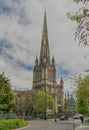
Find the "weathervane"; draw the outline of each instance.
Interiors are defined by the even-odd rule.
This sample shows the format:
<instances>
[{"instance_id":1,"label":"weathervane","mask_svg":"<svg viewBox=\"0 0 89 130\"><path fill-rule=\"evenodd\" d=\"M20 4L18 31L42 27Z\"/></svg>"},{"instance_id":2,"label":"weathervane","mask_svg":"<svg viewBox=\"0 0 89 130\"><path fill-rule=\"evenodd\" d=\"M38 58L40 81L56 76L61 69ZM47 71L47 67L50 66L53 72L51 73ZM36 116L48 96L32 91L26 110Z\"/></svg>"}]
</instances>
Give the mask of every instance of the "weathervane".
<instances>
[{"instance_id":1,"label":"weathervane","mask_svg":"<svg viewBox=\"0 0 89 130\"><path fill-rule=\"evenodd\" d=\"M46 13L46 6L44 4L44 10Z\"/></svg>"},{"instance_id":2,"label":"weathervane","mask_svg":"<svg viewBox=\"0 0 89 130\"><path fill-rule=\"evenodd\" d=\"M43 0L43 6L45 13L46 11L46 0Z\"/></svg>"}]
</instances>

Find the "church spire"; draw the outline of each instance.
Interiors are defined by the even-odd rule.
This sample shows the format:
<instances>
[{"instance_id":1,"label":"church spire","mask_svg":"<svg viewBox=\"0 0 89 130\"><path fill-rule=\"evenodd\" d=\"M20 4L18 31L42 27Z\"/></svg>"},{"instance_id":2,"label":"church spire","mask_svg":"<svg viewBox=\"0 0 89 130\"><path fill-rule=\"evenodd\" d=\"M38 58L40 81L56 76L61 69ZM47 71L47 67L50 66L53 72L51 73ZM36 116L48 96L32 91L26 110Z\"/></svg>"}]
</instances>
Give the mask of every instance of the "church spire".
<instances>
[{"instance_id":1,"label":"church spire","mask_svg":"<svg viewBox=\"0 0 89 130\"><path fill-rule=\"evenodd\" d=\"M49 48L48 35L47 25L46 14L46 10L44 13L44 20L43 27L42 40L41 46L40 57L40 64L44 64L44 62L50 64L50 53Z\"/></svg>"},{"instance_id":2,"label":"church spire","mask_svg":"<svg viewBox=\"0 0 89 130\"><path fill-rule=\"evenodd\" d=\"M63 84L63 80L61 75L61 78L60 83Z\"/></svg>"},{"instance_id":3,"label":"church spire","mask_svg":"<svg viewBox=\"0 0 89 130\"><path fill-rule=\"evenodd\" d=\"M53 55L52 60L52 65L55 66L55 60Z\"/></svg>"},{"instance_id":4,"label":"church spire","mask_svg":"<svg viewBox=\"0 0 89 130\"><path fill-rule=\"evenodd\" d=\"M47 25L46 14L46 10L44 13L44 20L43 29L42 42L44 44L48 44L48 34Z\"/></svg>"},{"instance_id":5,"label":"church spire","mask_svg":"<svg viewBox=\"0 0 89 130\"><path fill-rule=\"evenodd\" d=\"M36 67L38 64L38 57L36 56L35 63Z\"/></svg>"}]
</instances>

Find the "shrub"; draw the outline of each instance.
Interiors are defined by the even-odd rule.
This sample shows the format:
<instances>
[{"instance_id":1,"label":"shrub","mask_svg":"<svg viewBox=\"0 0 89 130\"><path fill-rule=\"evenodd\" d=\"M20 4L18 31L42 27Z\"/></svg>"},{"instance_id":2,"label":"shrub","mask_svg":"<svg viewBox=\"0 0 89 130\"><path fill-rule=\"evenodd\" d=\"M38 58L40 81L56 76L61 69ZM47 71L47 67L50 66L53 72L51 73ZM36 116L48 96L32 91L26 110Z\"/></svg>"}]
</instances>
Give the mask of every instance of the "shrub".
<instances>
[{"instance_id":1,"label":"shrub","mask_svg":"<svg viewBox=\"0 0 89 130\"><path fill-rule=\"evenodd\" d=\"M10 130L18 128L23 127L28 125L28 122L21 119L9 119L7 120L0 120L0 130Z\"/></svg>"}]
</instances>

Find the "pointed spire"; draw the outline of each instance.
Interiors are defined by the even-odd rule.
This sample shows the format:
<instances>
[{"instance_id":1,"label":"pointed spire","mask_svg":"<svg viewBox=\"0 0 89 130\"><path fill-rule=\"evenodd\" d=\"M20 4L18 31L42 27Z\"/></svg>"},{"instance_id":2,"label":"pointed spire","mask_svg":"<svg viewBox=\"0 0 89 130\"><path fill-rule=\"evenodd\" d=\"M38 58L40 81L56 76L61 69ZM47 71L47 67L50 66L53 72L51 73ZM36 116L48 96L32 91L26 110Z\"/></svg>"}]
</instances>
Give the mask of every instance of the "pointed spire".
<instances>
[{"instance_id":1,"label":"pointed spire","mask_svg":"<svg viewBox=\"0 0 89 130\"><path fill-rule=\"evenodd\" d=\"M60 84L60 88L62 88L63 90L64 85L63 84L63 80L61 76Z\"/></svg>"},{"instance_id":2,"label":"pointed spire","mask_svg":"<svg viewBox=\"0 0 89 130\"><path fill-rule=\"evenodd\" d=\"M44 13L44 22L43 29L42 42L44 44L48 44L48 34L47 25L46 14L46 10Z\"/></svg>"},{"instance_id":3,"label":"pointed spire","mask_svg":"<svg viewBox=\"0 0 89 130\"><path fill-rule=\"evenodd\" d=\"M36 65L38 65L38 57L36 55L35 64Z\"/></svg>"},{"instance_id":4,"label":"pointed spire","mask_svg":"<svg viewBox=\"0 0 89 130\"><path fill-rule=\"evenodd\" d=\"M53 55L52 60L52 65L55 66L55 60Z\"/></svg>"},{"instance_id":5,"label":"pointed spire","mask_svg":"<svg viewBox=\"0 0 89 130\"><path fill-rule=\"evenodd\" d=\"M63 83L63 80L61 75L61 78L60 83Z\"/></svg>"},{"instance_id":6,"label":"pointed spire","mask_svg":"<svg viewBox=\"0 0 89 130\"><path fill-rule=\"evenodd\" d=\"M44 20L43 27L42 40L41 46L40 57L40 64L43 64L44 62L44 58L46 59L46 63L50 64L50 53L49 49L48 36L47 24L46 15L46 10L44 13ZM44 57L44 56L45 56L46 57Z\"/></svg>"}]
</instances>

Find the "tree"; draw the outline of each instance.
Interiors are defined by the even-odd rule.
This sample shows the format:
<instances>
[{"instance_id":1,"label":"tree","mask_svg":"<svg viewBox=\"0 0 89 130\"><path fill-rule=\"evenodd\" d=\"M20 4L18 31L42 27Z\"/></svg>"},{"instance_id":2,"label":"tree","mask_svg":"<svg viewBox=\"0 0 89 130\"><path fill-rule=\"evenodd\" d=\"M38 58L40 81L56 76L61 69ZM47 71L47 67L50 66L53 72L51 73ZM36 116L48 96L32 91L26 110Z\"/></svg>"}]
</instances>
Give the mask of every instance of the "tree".
<instances>
[{"instance_id":1,"label":"tree","mask_svg":"<svg viewBox=\"0 0 89 130\"><path fill-rule=\"evenodd\" d=\"M26 115L28 120L29 116L29 113L31 115L33 110L34 102L36 95L37 94L31 91L20 91L16 94L15 98L16 106L15 110L18 114L22 115L24 111L25 117Z\"/></svg>"},{"instance_id":2,"label":"tree","mask_svg":"<svg viewBox=\"0 0 89 130\"><path fill-rule=\"evenodd\" d=\"M40 92L38 92L35 102L35 105L34 105L36 109L40 112L45 112L45 105L46 107L46 111L50 110L54 110L55 108L55 103L54 98L50 95L42 91ZM45 99L46 97L46 101Z\"/></svg>"},{"instance_id":3,"label":"tree","mask_svg":"<svg viewBox=\"0 0 89 130\"><path fill-rule=\"evenodd\" d=\"M89 76L88 74L85 78L78 81L78 87L76 95L76 108L77 112L84 114L89 114Z\"/></svg>"},{"instance_id":4,"label":"tree","mask_svg":"<svg viewBox=\"0 0 89 130\"><path fill-rule=\"evenodd\" d=\"M4 73L3 73L1 74L0 75L0 111L6 113L10 111L14 106L15 105L14 101L14 97L12 92L11 91L11 87L10 80L6 77Z\"/></svg>"},{"instance_id":5,"label":"tree","mask_svg":"<svg viewBox=\"0 0 89 130\"><path fill-rule=\"evenodd\" d=\"M70 13L67 13L68 18L72 20L77 22L78 24L77 28L75 32L75 39L78 39L79 40L79 44L81 44L81 43L85 45L85 46L88 45L89 45L89 9L87 7L89 0L72 0L77 3L81 2L84 3L84 7L82 7L77 11L75 15L71 15Z\"/></svg>"}]
</instances>

